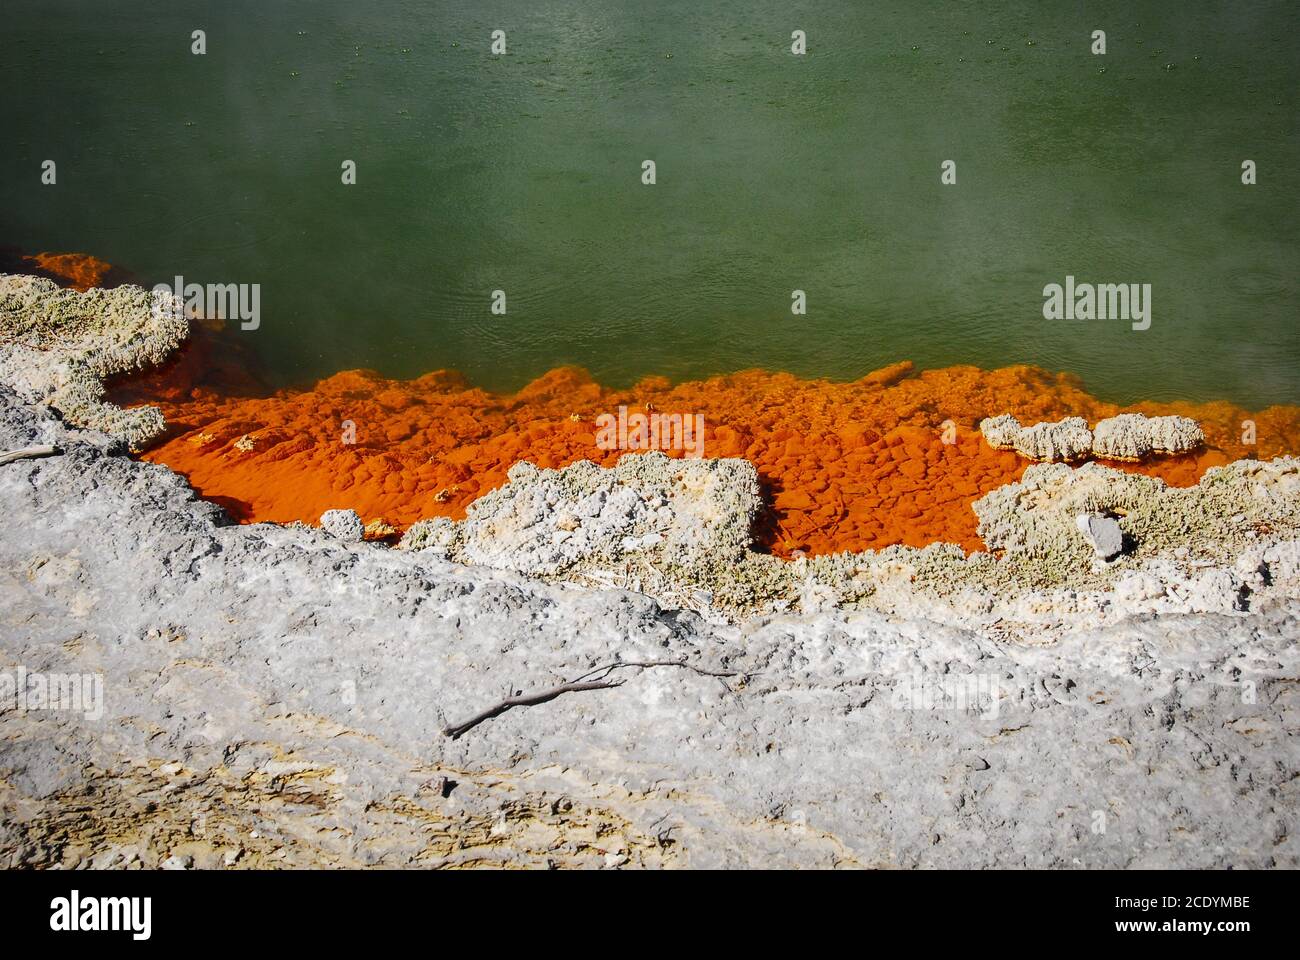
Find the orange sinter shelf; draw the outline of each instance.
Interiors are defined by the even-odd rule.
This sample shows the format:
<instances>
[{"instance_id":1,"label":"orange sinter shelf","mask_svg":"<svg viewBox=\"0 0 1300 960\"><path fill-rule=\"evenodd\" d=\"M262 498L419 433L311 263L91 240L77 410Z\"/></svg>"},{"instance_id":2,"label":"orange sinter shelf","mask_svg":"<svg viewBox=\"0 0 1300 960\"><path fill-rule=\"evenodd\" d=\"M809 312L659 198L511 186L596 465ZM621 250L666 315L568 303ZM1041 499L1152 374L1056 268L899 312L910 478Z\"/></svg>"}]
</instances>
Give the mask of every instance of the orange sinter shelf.
<instances>
[{"instance_id":1,"label":"orange sinter shelf","mask_svg":"<svg viewBox=\"0 0 1300 960\"><path fill-rule=\"evenodd\" d=\"M837 383L757 370L676 385L651 377L626 390L605 389L579 368L557 368L514 394L494 394L473 387L455 372L441 371L403 382L361 370L337 373L307 390L285 390L263 397L230 396L203 387L155 389L137 380L124 400L157 402L172 427L165 438L142 456L185 475L201 495L221 503L240 521L316 522L326 509L353 508L368 524L380 519L398 530L431 515L461 517L471 501L505 482L507 470L519 460L556 468L586 459L609 467L627 450L598 443L599 416L638 413L703 417L705 457L744 457L755 464L773 509L757 538L777 555L815 554L950 541L969 551L982 549L971 501L1019 477L1029 463L1015 453L990 449L976 428L980 419L1009 411L1026 424L1078 415L1091 422L1126 411L1190 416L1202 424L1208 445L1196 454L1117 466L1158 476L1175 485L1193 485L1207 468L1247 456L1268 458L1300 449L1300 407L1275 407L1252 414L1226 403L1112 405L1084 393L1076 378L1021 365L990 371L961 366L919 372L904 361L852 382ZM1255 422L1256 444L1243 445L1243 420Z\"/></svg>"}]
</instances>

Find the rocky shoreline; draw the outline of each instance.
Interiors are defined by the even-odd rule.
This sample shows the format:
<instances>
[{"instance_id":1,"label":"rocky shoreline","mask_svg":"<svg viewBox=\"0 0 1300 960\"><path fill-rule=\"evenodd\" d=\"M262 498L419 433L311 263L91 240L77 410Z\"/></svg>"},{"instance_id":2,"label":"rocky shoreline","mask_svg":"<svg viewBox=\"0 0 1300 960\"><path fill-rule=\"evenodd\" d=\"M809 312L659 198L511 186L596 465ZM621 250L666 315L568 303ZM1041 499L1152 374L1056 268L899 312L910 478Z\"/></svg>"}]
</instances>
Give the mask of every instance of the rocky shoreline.
<instances>
[{"instance_id":1,"label":"rocky shoreline","mask_svg":"<svg viewBox=\"0 0 1300 960\"><path fill-rule=\"evenodd\" d=\"M1039 463L974 503L987 553L938 544L785 560L756 550L752 533L763 501L754 465L743 459L672 460L656 453L545 470L523 462L461 518L416 523L396 547L360 539L361 519L342 512L324 525L237 524L172 471L128 455L140 414L86 406L89 430L55 414L70 370L79 385L74 401L103 399L86 381L95 332L80 320L75 364L52 355L42 380L10 330L0 352L0 452L54 446L56 455L0 463L0 686L9 677L95 676L103 693L96 711L51 702L0 701L0 864L8 867L219 868L330 866L739 867L1294 867L1300 864L1297 817L1300 638L1300 463L1288 457L1211 467L1196 486L1180 488L1097 464ZM153 349L150 334L115 353L116 368Z\"/></svg>"},{"instance_id":2,"label":"rocky shoreline","mask_svg":"<svg viewBox=\"0 0 1300 960\"><path fill-rule=\"evenodd\" d=\"M626 456L611 470L584 461L559 470L539 470L525 461L512 468L509 483L474 502L463 522L439 518L415 524L400 541L401 549L548 579L635 590L712 619L732 620L791 612L813 614L830 609L867 610L935 619L974 628L1013 623L1036 635L1069 617L1073 624L1102 625L1143 613L1231 613L1300 593L1300 460L1242 461L1212 470L1193 488L1172 488L1157 479L1088 464L1076 469L1060 464L1033 465L1022 478L974 502L980 532L991 551L968 555L950 543L785 560L758 552L750 537L762 506L754 466L742 460L674 460L654 453ZM1106 560L1077 525L1081 517L1106 521L1114 530L1115 547Z\"/></svg>"},{"instance_id":3,"label":"rocky shoreline","mask_svg":"<svg viewBox=\"0 0 1300 960\"><path fill-rule=\"evenodd\" d=\"M167 469L129 459L121 442L67 425L5 389L0 396L0 447L55 444L62 455L0 466L0 498L10 522L2 542L2 669L103 675L103 718L37 709L0 711L0 846L8 866L805 866L1296 867L1296 641L1300 625L1294 541L1262 535L1232 563L1201 561L1196 583L1223 580L1212 604L1173 584L1169 555L1146 562L1144 588L1111 593L1094 617L1050 609L1046 597L1024 594L971 618L917 595L893 609L879 590L872 610L823 604L739 618L700 614L635 592L557 582L292 526L234 525ZM684 662L700 669L631 668L619 686L575 693L500 714L453 740L443 730L516 692L538 691L612 662ZM1254 467L1294 477L1292 465Z\"/></svg>"}]
</instances>

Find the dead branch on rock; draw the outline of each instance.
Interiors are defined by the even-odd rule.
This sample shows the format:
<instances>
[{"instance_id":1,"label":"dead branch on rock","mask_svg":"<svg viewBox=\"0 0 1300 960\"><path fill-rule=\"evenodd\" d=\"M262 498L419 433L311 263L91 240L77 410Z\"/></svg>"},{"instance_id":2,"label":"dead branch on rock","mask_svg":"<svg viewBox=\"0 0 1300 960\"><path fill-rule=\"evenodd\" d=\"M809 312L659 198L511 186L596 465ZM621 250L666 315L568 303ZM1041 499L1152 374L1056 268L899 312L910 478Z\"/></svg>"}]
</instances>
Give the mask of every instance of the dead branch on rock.
<instances>
[{"instance_id":1,"label":"dead branch on rock","mask_svg":"<svg viewBox=\"0 0 1300 960\"><path fill-rule=\"evenodd\" d=\"M615 669L630 667L643 668L666 667L675 667L684 668L703 676L716 677L733 677L738 675L736 671L709 671L685 661L669 660L665 661L617 661L598 667L577 679L584 680L597 675L602 679Z\"/></svg>"},{"instance_id":2,"label":"dead branch on rock","mask_svg":"<svg viewBox=\"0 0 1300 960\"><path fill-rule=\"evenodd\" d=\"M734 671L709 671L684 661L616 661L596 668L573 680L539 692L528 694L520 693L506 698L463 722L445 727L443 733L453 741L484 721L491 719L517 706L530 706L545 703L567 693L611 688L620 686L626 681L607 679L614 670L632 667L641 669L659 667L676 667L688 669L700 675L720 678L736 676Z\"/></svg>"},{"instance_id":3,"label":"dead branch on rock","mask_svg":"<svg viewBox=\"0 0 1300 960\"><path fill-rule=\"evenodd\" d=\"M0 454L0 465L19 460L51 456L61 453L58 447L48 445L38 445L6 452Z\"/></svg>"},{"instance_id":4,"label":"dead branch on rock","mask_svg":"<svg viewBox=\"0 0 1300 960\"><path fill-rule=\"evenodd\" d=\"M462 723L449 726L444 729L444 734L454 740L482 722L495 717L517 706L530 706L547 702L565 693L608 688L622 685L623 680L566 683L534 694L512 696L501 701Z\"/></svg>"}]
</instances>

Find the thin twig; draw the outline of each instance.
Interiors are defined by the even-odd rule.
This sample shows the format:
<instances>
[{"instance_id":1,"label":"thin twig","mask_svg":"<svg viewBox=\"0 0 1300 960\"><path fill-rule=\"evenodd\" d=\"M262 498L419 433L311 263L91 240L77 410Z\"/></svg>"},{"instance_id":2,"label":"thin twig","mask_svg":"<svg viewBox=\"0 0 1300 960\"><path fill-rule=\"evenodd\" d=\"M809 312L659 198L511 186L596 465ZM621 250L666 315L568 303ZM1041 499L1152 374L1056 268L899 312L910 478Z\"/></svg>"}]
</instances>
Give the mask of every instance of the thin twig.
<instances>
[{"instance_id":1,"label":"thin twig","mask_svg":"<svg viewBox=\"0 0 1300 960\"><path fill-rule=\"evenodd\" d=\"M517 706L530 706L547 702L565 693L609 688L621 685L624 681L618 680L565 683L538 693L508 697L464 722L444 728L444 734L454 740L482 722L495 717Z\"/></svg>"},{"instance_id":2,"label":"thin twig","mask_svg":"<svg viewBox=\"0 0 1300 960\"><path fill-rule=\"evenodd\" d=\"M665 667L676 667L685 668L704 676L719 677L737 676L733 671L709 671L683 661L616 661L598 667L573 680L536 693L509 696L462 723L446 726L442 732L453 741L481 723L518 706L530 706L545 703L567 693L611 688L620 686L626 681L606 679L615 670L630 667L642 668Z\"/></svg>"},{"instance_id":3,"label":"thin twig","mask_svg":"<svg viewBox=\"0 0 1300 960\"><path fill-rule=\"evenodd\" d=\"M0 465L19 460L51 456L61 453L58 447L48 445L39 445L10 451L0 454Z\"/></svg>"},{"instance_id":4,"label":"thin twig","mask_svg":"<svg viewBox=\"0 0 1300 960\"><path fill-rule=\"evenodd\" d=\"M576 679L580 681L599 675L602 680L612 670L628 667L646 668L663 667L676 667L688 669L703 676L718 677L733 677L738 674L734 671L710 671L696 666L686 661L668 660L664 661L615 661L596 668Z\"/></svg>"}]
</instances>

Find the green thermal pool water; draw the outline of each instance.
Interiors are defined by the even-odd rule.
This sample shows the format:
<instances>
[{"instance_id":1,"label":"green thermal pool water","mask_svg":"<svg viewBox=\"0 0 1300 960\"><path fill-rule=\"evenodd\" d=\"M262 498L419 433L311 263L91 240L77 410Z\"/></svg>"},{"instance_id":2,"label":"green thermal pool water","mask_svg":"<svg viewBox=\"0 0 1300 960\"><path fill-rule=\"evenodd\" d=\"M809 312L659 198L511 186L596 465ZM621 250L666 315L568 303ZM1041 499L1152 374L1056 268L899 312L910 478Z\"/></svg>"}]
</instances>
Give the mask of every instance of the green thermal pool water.
<instances>
[{"instance_id":1,"label":"green thermal pool water","mask_svg":"<svg viewBox=\"0 0 1300 960\"><path fill-rule=\"evenodd\" d=\"M0 241L30 251L88 251L151 283L163 280L261 284L261 327L240 334L275 378L289 384L360 366L403 377L449 366L488 388L513 388L562 363L579 363L613 386L655 373L682 380L757 366L841 380L906 357L921 365L1030 363L1077 373L1106 400L1228 398L1250 406L1300 402L1299 262L1296 3L1120 3L615 0L380 2L74 3L8 4L0 47ZM1135 332L1125 320L1044 320L1043 288L1070 275L1085 283L1151 283L1151 329ZM57 184L41 185L41 163L56 160ZM806 292L807 315L791 314L792 290ZM791 54L792 31L807 33L807 55ZM1256 163L1258 184L1242 185L1242 161ZM956 162L956 185L940 183L943 161ZM356 161L357 184L341 183L343 161ZM1106 31L1107 54L1090 52L1095 29ZM193 30L206 31L206 54L191 53ZM506 315L489 310L496 289L506 291ZM656 184L642 184L642 161L656 162ZM506 55L489 50L496 29L506 32Z\"/></svg>"}]
</instances>

